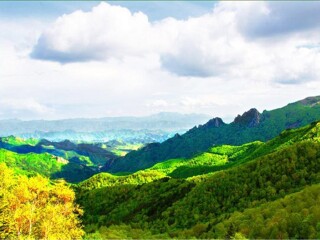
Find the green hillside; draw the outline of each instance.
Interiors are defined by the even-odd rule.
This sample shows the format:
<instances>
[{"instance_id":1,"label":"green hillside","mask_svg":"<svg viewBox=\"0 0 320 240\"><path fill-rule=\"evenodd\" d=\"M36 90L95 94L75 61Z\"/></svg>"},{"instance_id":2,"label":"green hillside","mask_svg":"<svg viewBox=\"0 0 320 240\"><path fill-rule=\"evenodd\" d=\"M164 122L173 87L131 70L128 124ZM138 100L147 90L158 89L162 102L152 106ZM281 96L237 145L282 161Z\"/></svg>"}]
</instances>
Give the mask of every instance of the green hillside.
<instances>
[{"instance_id":1,"label":"green hillside","mask_svg":"<svg viewBox=\"0 0 320 240\"><path fill-rule=\"evenodd\" d=\"M205 152L197 155L194 157L186 159L181 158L179 159L172 159L156 164L149 169L164 173L171 177L178 178L185 178L208 173L223 170L243 163L272 152L279 150L296 142L307 140L312 140L317 141L320 139L318 135L320 126L320 124L314 123L301 128L285 130L277 137L265 143L257 141L238 146L226 145L216 146L209 149Z\"/></svg>"},{"instance_id":2,"label":"green hillside","mask_svg":"<svg viewBox=\"0 0 320 240\"><path fill-rule=\"evenodd\" d=\"M33 153L21 154L9 151L4 149L0 149L0 162L3 162L17 173L32 176L38 174L52 179L63 178L69 182L77 182L88 178L92 176L95 172L89 168L83 165L72 163L65 159L60 157L54 156L48 153L40 153L42 154Z\"/></svg>"},{"instance_id":3,"label":"green hillside","mask_svg":"<svg viewBox=\"0 0 320 240\"><path fill-rule=\"evenodd\" d=\"M44 176L49 177L58 172L62 170L63 166L69 163L64 159L58 158L47 153L41 154L30 153L26 154L20 154L9 151L4 149L0 149L0 162L4 162L9 167L13 169L18 173L24 173L22 174L32 175L38 173Z\"/></svg>"},{"instance_id":4,"label":"green hillside","mask_svg":"<svg viewBox=\"0 0 320 240\"><path fill-rule=\"evenodd\" d=\"M151 170L156 170L164 173L171 177L176 178L185 178L208 173L222 170L230 167L237 163L237 161L244 160L249 154L253 152L264 144L261 142L254 142L238 146L224 145L211 148L207 151L192 158L186 159L174 159L155 164L153 167L149 168Z\"/></svg>"},{"instance_id":5,"label":"green hillside","mask_svg":"<svg viewBox=\"0 0 320 240\"><path fill-rule=\"evenodd\" d=\"M3 137L1 138L1 142L8 143L8 144L17 146L28 145L34 146L40 142L40 140L32 138L28 139L25 139L13 136L9 136L7 137Z\"/></svg>"},{"instance_id":6,"label":"green hillside","mask_svg":"<svg viewBox=\"0 0 320 240\"><path fill-rule=\"evenodd\" d=\"M207 238L213 238L217 236L223 236L228 237L228 234L239 238L242 236L246 236L251 239L284 239L288 238L301 239L320 239L320 183L305 187L302 191L291 194L272 202L262 204L257 207L247 209L242 212L235 212L227 219L207 229L210 232L214 232L217 234L203 233L200 237Z\"/></svg>"},{"instance_id":7,"label":"green hillside","mask_svg":"<svg viewBox=\"0 0 320 240\"><path fill-rule=\"evenodd\" d=\"M303 128L284 131L277 137L265 143L255 142L239 146L222 146L212 147L206 152L190 159L175 159L155 165L150 169L139 172L147 172L153 169L158 175L160 171L168 176L149 182L129 181L122 185L123 179L117 183L103 183L96 187L92 182L89 188L79 183L77 191L78 202L84 207L85 213L83 219L88 238L134 238L138 234L140 238L225 238L236 237L259 238L316 238L319 230L320 217L317 191L320 183L320 123L314 123ZM188 177L193 170L200 166L208 166L215 167L210 173L189 178L183 178L185 173ZM269 231L257 232L264 223ZM190 172L179 171L181 167L190 167ZM311 206L307 205L302 196L306 196ZM124 179L130 179L130 175L126 175ZM86 181L95 181L92 178ZM297 224L300 228L294 229Z\"/></svg>"},{"instance_id":8,"label":"green hillside","mask_svg":"<svg viewBox=\"0 0 320 240\"><path fill-rule=\"evenodd\" d=\"M27 139L12 136L0 138L0 149L2 156L3 154L2 160L10 166L13 165L17 171L23 172L27 174L36 173L49 177L53 179L59 178L63 178L69 182L73 183L82 181L92 176L96 173L100 172L100 168L104 165L107 159L114 158L115 156L112 152L100 146L102 144L78 143L74 143L67 140L60 142L52 142L47 140Z\"/></svg>"},{"instance_id":9,"label":"green hillside","mask_svg":"<svg viewBox=\"0 0 320 240\"><path fill-rule=\"evenodd\" d=\"M134 185L146 183L150 182L166 177L166 175L158 171L151 170L149 171L140 171L136 173L125 176L117 176L107 173L101 173L97 174L86 180L78 184L77 187L80 190L90 190L99 188L103 187L107 187L127 185Z\"/></svg>"},{"instance_id":10,"label":"green hillside","mask_svg":"<svg viewBox=\"0 0 320 240\"><path fill-rule=\"evenodd\" d=\"M254 141L266 141L275 137L284 130L304 126L320 119L320 96L317 97L312 97L293 103L289 104L285 107L269 111L264 111L260 114L256 109L252 109L242 115L238 115L232 123L226 124L219 118L211 119L208 123L193 128L181 136L177 134L172 138L167 140L162 143L152 143L136 151L132 151L125 156L120 158L108 160L104 171L111 172L134 172L141 169L145 169L150 167L157 163L171 159L184 158L190 158L209 149L210 147L223 144L238 145Z\"/></svg>"}]
</instances>

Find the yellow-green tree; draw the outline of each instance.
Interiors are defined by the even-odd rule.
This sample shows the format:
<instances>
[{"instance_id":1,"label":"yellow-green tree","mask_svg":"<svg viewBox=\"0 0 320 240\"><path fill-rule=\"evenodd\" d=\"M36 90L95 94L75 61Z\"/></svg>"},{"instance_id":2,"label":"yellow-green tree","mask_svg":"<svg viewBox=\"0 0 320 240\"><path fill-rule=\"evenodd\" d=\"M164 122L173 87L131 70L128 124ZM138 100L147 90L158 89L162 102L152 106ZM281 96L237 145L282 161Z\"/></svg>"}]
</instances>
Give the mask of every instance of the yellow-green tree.
<instances>
[{"instance_id":1,"label":"yellow-green tree","mask_svg":"<svg viewBox=\"0 0 320 240\"><path fill-rule=\"evenodd\" d=\"M0 166L0 238L2 239L11 234L12 229L10 225L10 215L9 200L11 197L11 192L14 185L13 172L11 169L7 168L5 164L1 163Z\"/></svg>"},{"instance_id":2,"label":"yellow-green tree","mask_svg":"<svg viewBox=\"0 0 320 240\"><path fill-rule=\"evenodd\" d=\"M11 170L7 168L4 164L0 164L0 179L1 183L0 198L0 224L1 238L6 237L36 239L74 239L81 238L85 232L81 228L81 224L78 218L82 213L82 210L74 203L75 199L75 193L68 187L64 181L50 183L49 179L43 177L39 175L34 177L18 176L15 177Z\"/></svg>"}]
</instances>

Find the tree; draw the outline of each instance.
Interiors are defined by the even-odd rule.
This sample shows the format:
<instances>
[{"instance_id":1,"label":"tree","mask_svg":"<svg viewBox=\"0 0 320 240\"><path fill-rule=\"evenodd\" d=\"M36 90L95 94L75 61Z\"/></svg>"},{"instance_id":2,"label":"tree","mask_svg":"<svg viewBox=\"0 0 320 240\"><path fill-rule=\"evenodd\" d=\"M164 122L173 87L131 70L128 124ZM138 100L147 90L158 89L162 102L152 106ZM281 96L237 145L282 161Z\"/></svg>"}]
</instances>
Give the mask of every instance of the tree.
<instances>
[{"instance_id":1,"label":"tree","mask_svg":"<svg viewBox=\"0 0 320 240\"><path fill-rule=\"evenodd\" d=\"M34 177L18 176L14 176L11 170L7 168L4 164L0 164L0 178L1 184L0 197L0 205L1 211L0 216L1 238L25 238L48 239L72 239L79 238L85 234L81 228L81 224L78 218L82 213L82 210L74 203L75 199L75 193L68 187L64 181L50 183L49 179L43 177L39 175Z\"/></svg>"}]
</instances>

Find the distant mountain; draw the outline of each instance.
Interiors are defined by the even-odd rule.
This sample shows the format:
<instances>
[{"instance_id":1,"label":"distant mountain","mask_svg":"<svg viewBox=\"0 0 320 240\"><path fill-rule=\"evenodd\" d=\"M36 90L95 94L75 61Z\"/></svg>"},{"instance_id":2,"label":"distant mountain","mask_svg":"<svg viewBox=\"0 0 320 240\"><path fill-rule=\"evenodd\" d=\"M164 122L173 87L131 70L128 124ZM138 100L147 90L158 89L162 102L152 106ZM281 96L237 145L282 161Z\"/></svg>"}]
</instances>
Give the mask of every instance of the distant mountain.
<instances>
[{"instance_id":1,"label":"distant mountain","mask_svg":"<svg viewBox=\"0 0 320 240\"><path fill-rule=\"evenodd\" d=\"M197 154L205 151L214 145L228 144L235 145L240 145L245 143L259 140L264 141L269 140L281 133L283 130L303 126L320 119L320 96L310 97L275 110L259 112L253 108L243 114L236 117L232 123L228 124L224 123L221 118L213 118L205 124L191 129L183 135L178 134L162 143L152 143L136 151L132 151L124 157L110 160L106 163L105 170L109 172L133 172L150 167L156 163L175 158L189 158Z\"/></svg>"},{"instance_id":2,"label":"distant mountain","mask_svg":"<svg viewBox=\"0 0 320 240\"><path fill-rule=\"evenodd\" d=\"M78 132L71 130L67 130L59 132L46 132L38 131L27 133L17 134L19 137L27 139L32 138L43 139L47 139L51 141L63 141L67 139L72 141L79 142L106 142L115 140L119 140L123 141L127 143L138 143L145 144L153 142L162 142L171 137L177 132L169 132L158 130L136 130L120 129L118 130L110 130L98 132ZM186 132L185 131L177 131L181 133Z\"/></svg>"},{"instance_id":3,"label":"distant mountain","mask_svg":"<svg viewBox=\"0 0 320 240\"><path fill-rule=\"evenodd\" d=\"M194 126L206 122L210 117L202 114L184 114L167 112L163 112L157 114L145 117L115 117L91 119L81 119L47 120L41 120L25 121L13 119L14 120L0 120L0 136L7 136L12 135L24 138L44 138L53 141L62 141L66 139L74 141L86 141L103 142L118 139L128 142L150 143L151 142L162 142L178 132L182 133Z\"/></svg>"},{"instance_id":4,"label":"distant mountain","mask_svg":"<svg viewBox=\"0 0 320 240\"><path fill-rule=\"evenodd\" d=\"M0 120L0 134L5 135L12 135L30 132L40 131L47 132L59 132L69 130L79 132L96 132L110 130L128 129L135 130L141 130L145 129L152 130L157 130L170 131L180 129L187 129L197 124L207 121L210 118L206 115L200 114L193 114L167 113L164 112L145 117L116 117L98 118L88 119L82 118L74 119L52 120L37 120L25 121L13 119L14 120Z\"/></svg>"}]
</instances>

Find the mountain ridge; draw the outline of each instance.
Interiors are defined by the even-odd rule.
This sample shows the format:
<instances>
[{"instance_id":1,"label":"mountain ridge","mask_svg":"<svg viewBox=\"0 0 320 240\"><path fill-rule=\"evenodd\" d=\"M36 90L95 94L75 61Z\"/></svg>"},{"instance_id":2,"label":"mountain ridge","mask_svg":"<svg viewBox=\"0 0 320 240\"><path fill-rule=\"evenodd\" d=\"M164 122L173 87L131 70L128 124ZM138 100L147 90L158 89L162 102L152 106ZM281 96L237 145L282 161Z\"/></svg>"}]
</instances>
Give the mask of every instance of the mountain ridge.
<instances>
[{"instance_id":1,"label":"mountain ridge","mask_svg":"<svg viewBox=\"0 0 320 240\"><path fill-rule=\"evenodd\" d=\"M210 146L222 144L241 145L247 142L258 141L266 141L276 136L286 129L295 128L309 124L312 122L320 119L320 96L306 98L287 105L270 111L264 110L261 114L257 109L253 108L241 115L236 116L234 121L228 124L223 123L222 119L216 117L210 120L206 124L196 126L192 128L183 135L175 136L161 143L148 145L136 151L132 151L124 157L113 159L108 161L103 170L110 172L131 172L150 167L156 163L175 158L189 158L200 152L206 151Z\"/></svg>"},{"instance_id":2,"label":"mountain ridge","mask_svg":"<svg viewBox=\"0 0 320 240\"><path fill-rule=\"evenodd\" d=\"M210 117L204 114L186 114L171 112L160 112L160 113L142 117L115 117L93 118L79 118L71 119L49 120L33 120L25 121L16 119L12 120L0 120L0 136L7 136L12 135L24 138L44 138L53 141L61 141L68 139L74 141L84 141L97 142L115 140L121 140L132 143L139 142L145 143L156 142L161 142L171 137L176 133L183 133L195 125L206 122Z\"/></svg>"}]
</instances>

